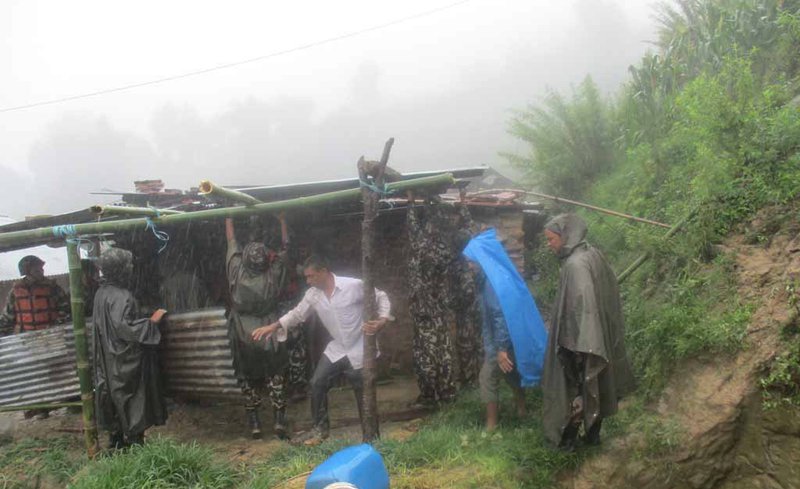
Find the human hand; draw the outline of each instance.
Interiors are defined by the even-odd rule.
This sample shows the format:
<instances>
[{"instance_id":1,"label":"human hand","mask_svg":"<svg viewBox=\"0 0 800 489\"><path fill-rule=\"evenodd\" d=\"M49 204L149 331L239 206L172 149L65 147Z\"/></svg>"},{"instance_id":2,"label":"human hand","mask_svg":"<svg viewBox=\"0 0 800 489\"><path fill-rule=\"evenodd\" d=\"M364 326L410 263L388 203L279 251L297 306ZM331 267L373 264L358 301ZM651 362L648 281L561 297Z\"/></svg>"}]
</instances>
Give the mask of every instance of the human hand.
<instances>
[{"instance_id":1,"label":"human hand","mask_svg":"<svg viewBox=\"0 0 800 489\"><path fill-rule=\"evenodd\" d=\"M497 351L497 362L501 369L504 373L508 373L512 371L514 367L514 365L509 356L507 352L503 351Z\"/></svg>"},{"instance_id":2,"label":"human hand","mask_svg":"<svg viewBox=\"0 0 800 489\"><path fill-rule=\"evenodd\" d=\"M279 324L278 322L263 326L254 330L251 335L253 340L258 341L264 338L268 338L278 329Z\"/></svg>"},{"instance_id":3,"label":"human hand","mask_svg":"<svg viewBox=\"0 0 800 489\"><path fill-rule=\"evenodd\" d=\"M382 329L386 322L386 318L380 318L380 319L368 321L362 324L362 328L363 332L367 335L373 335Z\"/></svg>"},{"instance_id":4,"label":"human hand","mask_svg":"<svg viewBox=\"0 0 800 489\"><path fill-rule=\"evenodd\" d=\"M165 309L158 309L150 316L150 321L154 323L160 323L167 312Z\"/></svg>"}]
</instances>

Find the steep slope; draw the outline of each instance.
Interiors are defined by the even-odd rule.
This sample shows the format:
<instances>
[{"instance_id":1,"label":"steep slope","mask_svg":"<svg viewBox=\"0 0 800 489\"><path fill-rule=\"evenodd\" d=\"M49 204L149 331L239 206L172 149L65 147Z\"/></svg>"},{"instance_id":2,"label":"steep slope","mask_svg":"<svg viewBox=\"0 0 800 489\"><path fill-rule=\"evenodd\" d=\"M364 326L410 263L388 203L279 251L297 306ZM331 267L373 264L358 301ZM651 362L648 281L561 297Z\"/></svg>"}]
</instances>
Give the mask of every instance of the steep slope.
<instances>
[{"instance_id":1,"label":"steep slope","mask_svg":"<svg viewBox=\"0 0 800 489\"><path fill-rule=\"evenodd\" d=\"M783 334L786 328L795 328L797 319L790 296L795 290L787 286L800 278L800 240L795 209L771 209L750 224L746 233L730 239L720 249L734 261L738 280L738 291L740 299L755 306L747 332L745 346L738 354L727 357L698 358L680 367L657 402L649 408L661 419L676 423L682 439L678 448L665 455L655 457L639 455L646 452L645 439L635 432L612 441L600 454L586 461L574 476L563 482L563 486L577 489L634 487L640 489L694 488L698 489L785 488L800 488L800 409L785 406L764 410L759 381L774 358L785 351L790 341L800 341L799 337ZM782 222L782 228L774 232L775 222ZM785 218L776 220L777 212Z\"/></svg>"}]
</instances>

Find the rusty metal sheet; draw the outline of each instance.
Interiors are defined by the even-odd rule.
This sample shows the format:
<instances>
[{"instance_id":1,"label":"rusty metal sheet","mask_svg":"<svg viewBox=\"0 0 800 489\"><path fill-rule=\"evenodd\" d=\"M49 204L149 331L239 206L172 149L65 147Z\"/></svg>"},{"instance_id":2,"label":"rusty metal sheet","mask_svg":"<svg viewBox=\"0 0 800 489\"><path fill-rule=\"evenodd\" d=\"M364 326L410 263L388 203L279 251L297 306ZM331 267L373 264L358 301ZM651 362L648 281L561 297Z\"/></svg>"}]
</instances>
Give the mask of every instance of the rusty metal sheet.
<instances>
[{"instance_id":1,"label":"rusty metal sheet","mask_svg":"<svg viewBox=\"0 0 800 489\"><path fill-rule=\"evenodd\" d=\"M0 338L0 406L15 406L65 401L72 398L80 396L80 391L76 368L72 324L57 326L46 330L31 332Z\"/></svg>"},{"instance_id":2,"label":"rusty metal sheet","mask_svg":"<svg viewBox=\"0 0 800 489\"><path fill-rule=\"evenodd\" d=\"M227 321L222 308L215 308L168 315L166 323L162 329L163 334L161 348L162 368L168 393L183 399L206 398L226 398L241 399L241 392L237 385L233 368L233 361L227 331Z\"/></svg>"}]
</instances>

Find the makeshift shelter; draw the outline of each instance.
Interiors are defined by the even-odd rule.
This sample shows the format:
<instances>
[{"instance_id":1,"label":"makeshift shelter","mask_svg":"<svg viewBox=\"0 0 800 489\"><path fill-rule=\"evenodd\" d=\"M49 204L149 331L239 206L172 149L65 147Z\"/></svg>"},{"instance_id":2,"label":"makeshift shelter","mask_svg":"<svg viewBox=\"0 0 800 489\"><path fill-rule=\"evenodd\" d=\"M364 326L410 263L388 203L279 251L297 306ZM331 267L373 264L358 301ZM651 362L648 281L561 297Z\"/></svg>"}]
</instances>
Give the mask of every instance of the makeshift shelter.
<instances>
[{"instance_id":1,"label":"makeshift shelter","mask_svg":"<svg viewBox=\"0 0 800 489\"><path fill-rule=\"evenodd\" d=\"M134 291L143 307L155 308L164 304L165 283L182 273L191 278L191 287L202 288L205 308L198 310L173 310L164 329L163 356L167 391L180 398L241 396L233 375L224 314L228 301L224 262L226 244L222 219L171 223L165 222L150 228L139 227L114 232L113 240L118 245L134 252L135 260L135 278ZM376 222L376 285L387 292L392 299L395 322L382 333L379 369L385 371L412 372L411 343L413 330L408 313L405 270L407 240L405 227L407 200L402 193L390 194L381 202L380 217ZM321 206L296 209L286 213L291 235L291 247L297 264L314 251L329 256L335 274L360 276L362 207L359 201L354 199ZM514 193L477 195L466 202L476 222L483 227L495 227L515 263L524 272L524 249L537 227L539 205L522 202ZM170 211L191 212L223 208L232 202L207 199L194 188L187 191L169 190L150 182L137 192L120 194L119 205L154 208L156 213ZM231 187L262 202L273 202L359 188L358 178L286 185ZM43 227L96 222L98 215L87 210L0 226L0 234ZM275 218L265 213L237 219L240 242L277 236ZM486 189L488 175L496 184L499 174L486 167L450 170L453 177L467 185L467 191ZM311 358L317 359L326 340L320 327L312 339ZM45 386L30 384L28 400L45 400ZM455 213L455 208L446 203L458 200L458 192L441 194L444 207ZM403 175L404 179L429 177L443 172L421 172ZM22 247L0 244L0 252ZM49 243L53 238L41 238L31 244ZM101 237L93 239L96 247L101 246ZM109 216L100 216L101 221L109 220Z\"/></svg>"}]
</instances>

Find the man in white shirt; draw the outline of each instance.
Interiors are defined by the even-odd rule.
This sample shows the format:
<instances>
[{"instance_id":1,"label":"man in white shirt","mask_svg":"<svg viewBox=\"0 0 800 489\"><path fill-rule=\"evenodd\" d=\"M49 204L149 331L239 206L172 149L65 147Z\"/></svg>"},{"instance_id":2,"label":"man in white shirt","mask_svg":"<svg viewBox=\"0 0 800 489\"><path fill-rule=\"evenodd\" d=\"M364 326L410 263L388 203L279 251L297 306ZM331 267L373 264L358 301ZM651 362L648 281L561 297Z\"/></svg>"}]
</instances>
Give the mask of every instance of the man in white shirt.
<instances>
[{"instance_id":1,"label":"man in white shirt","mask_svg":"<svg viewBox=\"0 0 800 489\"><path fill-rule=\"evenodd\" d=\"M332 338L318 363L311 380L312 414L314 426L310 437L304 442L308 445L318 444L329 435L329 419L327 409L327 397L331 381L341 373L345 374L353 387L360 416L362 412L363 381L362 376L364 335L373 335L382 329L390 317L390 302L386 293L377 289L375 291L379 319L363 322L363 282L359 279L333 275L325 258L312 256L304 263L304 275L310 287L298 305L275 322L254 330L252 336L256 341L275 334L278 341L286 341L287 330L304 322L315 312Z\"/></svg>"}]
</instances>

